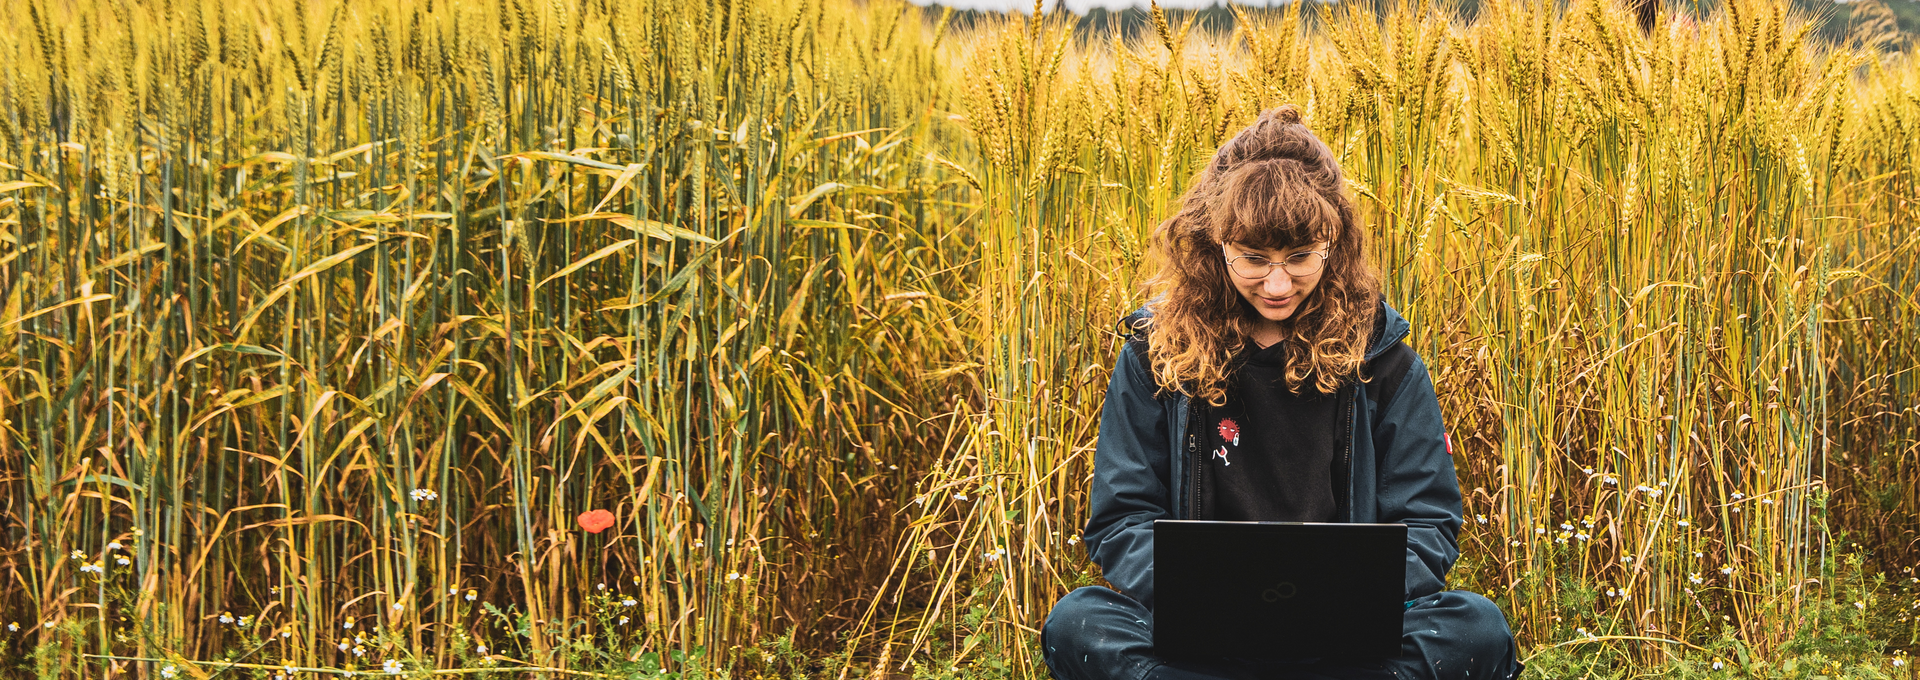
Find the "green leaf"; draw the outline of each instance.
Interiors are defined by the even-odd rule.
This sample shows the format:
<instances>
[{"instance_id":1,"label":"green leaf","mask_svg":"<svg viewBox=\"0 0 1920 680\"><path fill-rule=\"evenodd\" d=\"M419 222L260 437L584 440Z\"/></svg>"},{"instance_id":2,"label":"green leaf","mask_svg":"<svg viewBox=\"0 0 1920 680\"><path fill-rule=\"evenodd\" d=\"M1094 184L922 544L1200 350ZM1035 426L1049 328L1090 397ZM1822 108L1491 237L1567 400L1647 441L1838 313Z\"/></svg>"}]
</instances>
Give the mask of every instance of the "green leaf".
<instances>
[{"instance_id":1,"label":"green leaf","mask_svg":"<svg viewBox=\"0 0 1920 680\"><path fill-rule=\"evenodd\" d=\"M718 240L668 224L656 221L635 218L629 215L621 214L608 218L616 224L657 239L670 241L676 238L680 238L708 244L717 244Z\"/></svg>"},{"instance_id":2,"label":"green leaf","mask_svg":"<svg viewBox=\"0 0 1920 680\"><path fill-rule=\"evenodd\" d=\"M186 355L176 362L175 371L179 370L195 360L201 357L216 351L228 351L237 353L269 356L279 358L285 358L282 353L254 345L235 343L223 343L221 344L202 347Z\"/></svg>"},{"instance_id":3,"label":"green leaf","mask_svg":"<svg viewBox=\"0 0 1920 680\"><path fill-rule=\"evenodd\" d=\"M537 283L533 288L537 290L550 282L568 275L594 262L609 256L638 242L637 239L625 239L605 247L569 265Z\"/></svg>"},{"instance_id":4,"label":"green leaf","mask_svg":"<svg viewBox=\"0 0 1920 680\"><path fill-rule=\"evenodd\" d=\"M503 158L512 157L561 162L614 171L624 171L626 167L582 157L552 152L534 151L528 151L501 157Z\"/></svg>"}]
</instances>

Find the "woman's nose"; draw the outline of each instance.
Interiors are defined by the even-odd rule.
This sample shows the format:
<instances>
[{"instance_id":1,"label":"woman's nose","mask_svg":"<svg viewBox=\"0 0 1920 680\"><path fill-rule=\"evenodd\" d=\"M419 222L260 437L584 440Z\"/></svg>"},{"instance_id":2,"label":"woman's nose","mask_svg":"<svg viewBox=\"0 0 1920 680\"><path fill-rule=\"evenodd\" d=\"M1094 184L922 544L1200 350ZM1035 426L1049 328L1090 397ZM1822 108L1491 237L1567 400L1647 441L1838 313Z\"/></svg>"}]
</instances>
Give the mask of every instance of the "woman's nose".
<instances>
[{"instance_id":1,"label":"woman's nose","mask_svg":"<svg viewBox=\"0 0 1920 680\"><path fill-rule=\"evenodd\" d=\"M1274 298L1285 297L1295 288L1292 277L1277 268L1262 283L1263 293L1268 297Z\"/></svg>"}]
</instances>

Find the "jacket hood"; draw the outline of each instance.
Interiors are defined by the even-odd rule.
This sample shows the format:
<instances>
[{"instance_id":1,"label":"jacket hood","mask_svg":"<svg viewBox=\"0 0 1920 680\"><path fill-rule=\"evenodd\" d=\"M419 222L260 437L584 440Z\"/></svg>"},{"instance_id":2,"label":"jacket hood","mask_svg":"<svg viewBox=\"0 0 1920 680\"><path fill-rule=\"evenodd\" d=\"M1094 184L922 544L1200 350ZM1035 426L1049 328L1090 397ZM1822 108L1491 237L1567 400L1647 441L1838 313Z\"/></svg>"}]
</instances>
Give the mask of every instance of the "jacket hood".
<instances>
[{"instance_id":1,"label":"jacket hood","mask_svg":"<svg viewBox=\"0 0 1920 680\"><path fill-rule=\"evenodd\" d=\"M1380 306L1375 319L1372 341L1365 355L1365 359L1372 360L1408 336L1410 332L1410 323L1388 303L1383 295L1380 301Z\"/></svg>"},{"instance_id":2,"label":"jacket hood","mask_svg":"<svg viewBox=\"0 0 1920 680\"><path fill-rule=\"evenodd\" d=\"M1410 332L1410 323L1390 305L1382 294L1374 323L1374 328L1370 336L1372 338L1364 358L1370 361L1407 337ZM1118 331L1121 336L1130 339L1137 339L1147 328L1154 314L1153 306L1158 302L1157 298L1146 303L1120 320Z\"/></svg>"}]
</instances>

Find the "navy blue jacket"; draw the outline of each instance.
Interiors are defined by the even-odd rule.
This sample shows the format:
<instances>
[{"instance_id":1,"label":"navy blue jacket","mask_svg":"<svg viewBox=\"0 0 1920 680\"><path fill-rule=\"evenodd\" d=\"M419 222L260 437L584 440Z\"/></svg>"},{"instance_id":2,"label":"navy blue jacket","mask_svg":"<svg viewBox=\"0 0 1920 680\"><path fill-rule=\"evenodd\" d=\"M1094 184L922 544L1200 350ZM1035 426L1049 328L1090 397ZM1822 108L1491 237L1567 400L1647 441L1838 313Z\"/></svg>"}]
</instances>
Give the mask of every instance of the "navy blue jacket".
<instances>
[{"instance_id":1,"label":"navy blue jacket","mask_svg":"<svg viewBox=\"0 0 1920 680\"><path fill-rule=\"evenodd\" d=\"M1186 472L1192 463L1185 446L1189 398L1170 390L1161 395L1144 361L1142 342L1126 342L1115 365L1101 417L1089 518L1083 534L1090 556L1113 586L1150 608L1153 604L1153 520L1183 519L1189 504ZM1408 601L1446 589L1445 575L1458 556L1456 537L1461 521L1461 496L1454 467L1443 437L1443 423L1432 381L1424 364L1408 347L1401 349L1412 361L1385 403L1379 403L1380 382L1356 384L1350 425L1352 432L1345 521L1363 523L1404 523L1408 528L1405 589ZM1408 322L1383 301L1376 336L1366 355L1371 365L1408 335ZM1146 307L1128 318L1152 314Z\"/></svg>"}]
</instances>

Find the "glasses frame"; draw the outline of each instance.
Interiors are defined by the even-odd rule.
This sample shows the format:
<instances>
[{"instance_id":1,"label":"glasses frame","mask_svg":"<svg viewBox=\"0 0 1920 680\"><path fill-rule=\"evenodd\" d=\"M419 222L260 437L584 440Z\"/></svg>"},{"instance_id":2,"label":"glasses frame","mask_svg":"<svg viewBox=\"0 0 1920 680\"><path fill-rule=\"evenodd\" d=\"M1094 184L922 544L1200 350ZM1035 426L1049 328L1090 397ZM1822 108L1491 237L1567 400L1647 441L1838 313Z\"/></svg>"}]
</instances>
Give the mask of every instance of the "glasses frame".
<instances>
[{"instance_id":1,"label":"glasses frame","mask_svg":"<svg viewBox=\"0 0 1920 680\"><path fill-rule=\"evenodd\" d=\"M1315 254L1320 256L1318 266L1304 274L1295 272L1282 262L1267 260L1267 270L1259 276L1247 276L1235 268L1235 264L1238 260L1256 257L1265 260L1265 256L1251 253L1247 253L1225 260L1229 272L1236 276L1250 280L1261 280L1271 276L1274 269L1280 269L1289 276L1295 278L1303 278L1319 273L1325 269L1326 263L1330 258L1329 254L1332 248L1328 247L1320 250L1299 251L1289 256L1304 254Z\"/></svg>"}]
</instances>

